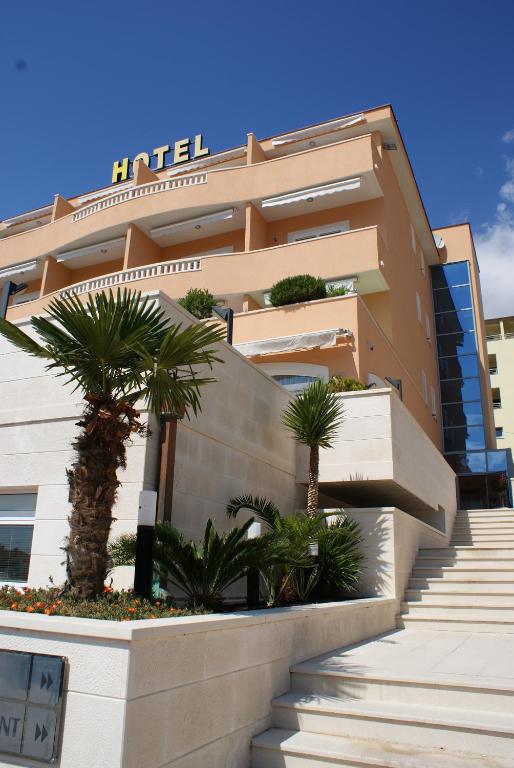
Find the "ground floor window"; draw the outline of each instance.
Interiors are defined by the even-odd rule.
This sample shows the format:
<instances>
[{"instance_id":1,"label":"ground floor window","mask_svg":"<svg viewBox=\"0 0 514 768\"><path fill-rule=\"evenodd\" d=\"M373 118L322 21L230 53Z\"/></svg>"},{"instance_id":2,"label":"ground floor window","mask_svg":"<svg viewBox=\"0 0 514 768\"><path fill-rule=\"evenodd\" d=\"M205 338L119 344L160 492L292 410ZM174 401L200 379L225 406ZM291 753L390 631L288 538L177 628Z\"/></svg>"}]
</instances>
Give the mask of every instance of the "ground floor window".
<instances>
[{"instance_id":1,"label":"ground floor window","mask_svg":"<svg viewBox=\"0 0 514 768\"><path fill-rule=\"evenodd\" d=\"M37 498L37 493L4 493L0 492L0 582L26 582L28 578L33 534L33 527Z\"/></svg>"},{"instance_id":2,"label":"ground floor window","mask_svg":"<svg viewBox=\"0 0 514 768\"><path fill-rule=\"evenodd\" d=\"M317 365L302 363L273 363L269 364L261 364L260 367L264 370L276 381L294 394L300 392L312 383L318 379L328 381L329 372L327 367Z\"/></svg>"}]
</instances>

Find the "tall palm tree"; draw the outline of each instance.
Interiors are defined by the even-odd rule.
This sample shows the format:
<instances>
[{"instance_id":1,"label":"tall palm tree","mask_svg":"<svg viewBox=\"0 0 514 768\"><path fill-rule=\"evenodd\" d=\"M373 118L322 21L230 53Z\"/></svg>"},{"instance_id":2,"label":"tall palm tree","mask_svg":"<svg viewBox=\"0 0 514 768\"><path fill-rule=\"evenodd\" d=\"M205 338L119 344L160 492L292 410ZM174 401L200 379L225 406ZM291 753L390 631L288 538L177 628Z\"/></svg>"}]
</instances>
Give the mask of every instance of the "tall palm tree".
<instances>
[{"instance_id":1,"label":"tall palm tree","mask_svg":"<svg viewBox=\"0 0 514 768\"><path fill-rule=\"evenodd\" d=\"M319 485L319 448L331 448L334 440L343 419L343 408L337 396L328 389L326 383L321 380L316 380L304 390L287 406L282 415L282 423L291 432L299 443L309 446L310 450L307 513L311 518L317 514L318 507Z\"/></svg>"},{"instance_id":2,"label":"tall palm tree","mask_svg":"<svg viewBox=\"0 0 514 768\"><path fill-rule=\"evenodd\" d=\"M135 406L138 401L154 414L169 413L187 415L200 409L200 388L215 379L199 376L196 366L210 366L220 359L210 346L222 339L223 331L202 325L194 325L184 328L169 321L159 306L139 293L118 290L117 295L101 293L88 297L84 304L74 295L53 299L47 309L47 317L33 317L30 324L42 343L36 341L16 326L0 319L0 333L16 346L33 356L47 360L46 369L75 385L74 391L80 390L86 405L78 425L81 429L73 443L76 455L73 465L67 471L72 509L69 520L70 530L66 545L68 585L78 597L91 598L102 592L109 564L107 545L119 482L116 471L126 466L126 446L132 436L147 434L148 430Z\"/></svg>"}]
</instances>

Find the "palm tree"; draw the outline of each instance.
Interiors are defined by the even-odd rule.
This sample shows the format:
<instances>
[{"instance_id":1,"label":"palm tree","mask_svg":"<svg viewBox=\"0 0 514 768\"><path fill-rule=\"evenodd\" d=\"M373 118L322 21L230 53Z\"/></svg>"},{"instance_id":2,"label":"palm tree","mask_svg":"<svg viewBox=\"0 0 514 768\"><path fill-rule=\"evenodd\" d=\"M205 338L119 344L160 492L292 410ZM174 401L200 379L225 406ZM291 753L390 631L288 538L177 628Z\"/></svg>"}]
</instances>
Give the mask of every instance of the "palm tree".
<instances>
[{"instance_id":1,"label":"palm tree","mask_svg":"<svg viewBox=\"0 0 514 768\"><path fill-rule=\"evenodd\" d=\"M200 388L215 379L199 376L195 367L220 361L211 345L222 339L223 331L202 325L194 325L184 328L169 321L160 307L139 293L118 290L117 295L101 293L89 296L84 304L74 295L53 299L47 309L47 317L32 317L31 324L42 343L36 341L16 326L0 319L0 333L16 346L33 356L47 360L46 369L61 377L81 391L86 404L78 425L81 429L73 444L76 454L72 468L67 470L72 510L69 520L70 530L66 545L68 586L78 597L93 598L102 592L109 565L107 544L112 522L112 511L120 484L116 471L126 466L126 446L132 436L149 434L135 406L138 401L155 414L167 413L185 415L200 411Z\"/></svg>"},{"instance_id":2,"label":"palm tree","mask_svg":"<svg viewBox=\"0 0 514 768\"><path fill-rule=\"evenodd\" d=\"M282 415L282 423L288 430L292 432L298 442L307 445L310 449L307 513L311 518L317 514L319 489L319 448L332 448L333 441L343 420L343 408L337 396L328 389L326 383L321 380L316 380L304 390L287 406Z\"/></svg>"}]
</instances>

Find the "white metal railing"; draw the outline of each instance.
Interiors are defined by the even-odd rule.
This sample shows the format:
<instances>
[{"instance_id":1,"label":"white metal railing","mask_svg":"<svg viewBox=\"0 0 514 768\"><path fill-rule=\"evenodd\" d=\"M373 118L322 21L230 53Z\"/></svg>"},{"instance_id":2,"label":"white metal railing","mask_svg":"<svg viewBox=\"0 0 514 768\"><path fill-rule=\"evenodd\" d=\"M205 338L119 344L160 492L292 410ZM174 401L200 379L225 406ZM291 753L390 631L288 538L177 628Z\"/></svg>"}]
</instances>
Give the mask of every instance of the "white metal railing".
<instances>
[{"instance_id":1,"label":"white metal railing","mask_svg":"<svg viewBox=\"0 0 514 768\"><path fill-rule=\"evenodd\" d=\"M166 276L178 273L194 271L200 271L202 268L200 258L190 258L171 261L134 268L88 280L69 287L59 292L63 296L72 294L79 295L106 288L116 287L128 283L149 278Z\"/></svg>"},{"instance_id":2,"label":"white metal railing","mask_svg":"<svg viewBox=\"0 0 514 768\"><path fill-rule=\"evenodd\" d=\"M73 222L79 221L95 213L127 201L148 195L175 189L201 184L207 182L207 173L178 177L155 181L118 192L87 205L73 213L72 218Z\"/></svg>"}]
</instances>

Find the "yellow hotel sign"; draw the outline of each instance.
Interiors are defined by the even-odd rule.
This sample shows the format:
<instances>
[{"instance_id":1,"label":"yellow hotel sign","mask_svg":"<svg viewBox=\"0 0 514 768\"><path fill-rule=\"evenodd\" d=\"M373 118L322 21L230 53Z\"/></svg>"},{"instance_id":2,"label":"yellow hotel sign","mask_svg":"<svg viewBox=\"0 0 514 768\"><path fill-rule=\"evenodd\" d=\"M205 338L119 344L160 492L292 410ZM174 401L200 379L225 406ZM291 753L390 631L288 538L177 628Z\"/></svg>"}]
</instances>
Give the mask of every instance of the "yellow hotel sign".
<instances>
[{"instance_id":1,"label":"yellow hotel sign","mask_svg":"<svg viewBox=\"0 0 514 768\"><path fill-rule=\"evenodd\" d=\"M198 159L210 155L210 149L203 146L203 138L202 134L197 134L192 142L188 137L175 142L173 146L173 150L171 145L164 145L154 149L152 155L146 152L141 152L134 157L132 161L127 157L113 163L112 176L112 184L128 180L131 165L140 160L150 168L151 162L151 158L156 158L154 166L152 170L158 171L163 169L166 164L166 155L173 151L173 164L175 165L195 159Z\"/></svg>"}]
</instances>

